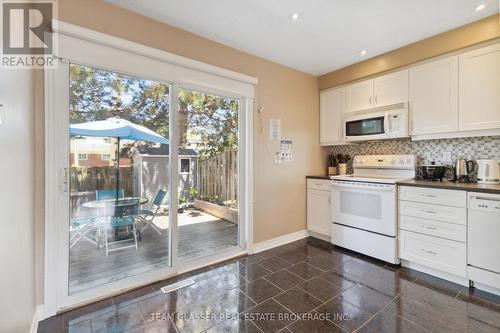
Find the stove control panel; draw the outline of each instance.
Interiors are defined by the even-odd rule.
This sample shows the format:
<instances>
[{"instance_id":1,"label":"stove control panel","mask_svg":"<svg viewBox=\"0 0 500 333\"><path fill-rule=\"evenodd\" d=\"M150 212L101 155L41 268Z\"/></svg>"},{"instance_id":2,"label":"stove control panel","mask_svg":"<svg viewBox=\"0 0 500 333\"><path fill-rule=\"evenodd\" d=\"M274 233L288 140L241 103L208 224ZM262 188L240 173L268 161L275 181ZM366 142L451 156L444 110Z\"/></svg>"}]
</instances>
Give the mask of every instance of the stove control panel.
<instances>
[{"instance_id":1,"label":"stove control panel","mask_svg":"<svg viewBox=\"0 0 500 333\"><path fill-rule=\"evenodd\" d=\"M414 170L416 167L416 155L360 155L355 157L353 163L353 168L359 168L396 169L401 169Z\"/></svg>"}]
</instances>

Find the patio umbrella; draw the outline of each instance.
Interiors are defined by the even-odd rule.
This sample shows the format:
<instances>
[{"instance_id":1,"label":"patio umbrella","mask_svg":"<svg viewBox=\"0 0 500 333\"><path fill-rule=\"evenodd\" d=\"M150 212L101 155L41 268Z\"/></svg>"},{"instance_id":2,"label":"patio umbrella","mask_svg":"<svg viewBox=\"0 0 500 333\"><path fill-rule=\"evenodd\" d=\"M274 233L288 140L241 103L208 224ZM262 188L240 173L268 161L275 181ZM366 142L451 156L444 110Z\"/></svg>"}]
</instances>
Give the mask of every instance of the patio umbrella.
<instances>
[{"instance_id":1,"label":"patio umbrella","mask_svg":"<svg viewBox=\"0 0 500 333\"><path fill-rule=\"evenodd\" d=\"M116 184L116 197L118 200L119 184L119 161L120 139L147 141L157 143L168 144L169 140L157 133L143 126L135 124L127 120L114 117L104 120L74 124L70 125L70 135L75 136L109 137L114 137L118 139L118 153L116 167L116 175L117 179Z\"/></svg>"}]
</instances>

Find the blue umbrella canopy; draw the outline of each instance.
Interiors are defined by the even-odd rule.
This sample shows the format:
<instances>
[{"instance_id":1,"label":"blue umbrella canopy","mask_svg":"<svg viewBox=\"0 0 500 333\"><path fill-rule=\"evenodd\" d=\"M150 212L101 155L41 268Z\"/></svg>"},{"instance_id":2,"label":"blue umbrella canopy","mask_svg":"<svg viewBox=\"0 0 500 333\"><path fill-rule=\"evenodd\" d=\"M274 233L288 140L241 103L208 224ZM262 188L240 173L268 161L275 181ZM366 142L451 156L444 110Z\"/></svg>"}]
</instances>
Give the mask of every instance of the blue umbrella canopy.
<instances>
[{"instance_id":1,"label":"blue umbrella canopy","mask_svg":"<svg viewBox=\"0 0 500 333\"><path fill-rule=\"evenodd\" d=\"M70 125L70 135L77 136L77 135L99 137L113 137L121 139L147 141L157 143L168 144L169 140L157 133L143 126L135 124L127 120L116 118L109 118L105 120L74 124Z\"/></svg>"},{"instance_id":2,"label":"blue umbrella canopy","mask_svg":"<svg viewBox=\"0 0 500 333\"><path fill-rule=\"evenodd\" d=\"M169 140L157 133L143 126L138 125L123 119L113 117L105 120L74 124L70 125L70 135L75 136L111 137L114 137L118 139L117 162L115 165L116 173L116 199L119 200L119 160L120 140L123 139L141 141L146 141L164 144L169 144Z\"/></svg>"}]
</instances>

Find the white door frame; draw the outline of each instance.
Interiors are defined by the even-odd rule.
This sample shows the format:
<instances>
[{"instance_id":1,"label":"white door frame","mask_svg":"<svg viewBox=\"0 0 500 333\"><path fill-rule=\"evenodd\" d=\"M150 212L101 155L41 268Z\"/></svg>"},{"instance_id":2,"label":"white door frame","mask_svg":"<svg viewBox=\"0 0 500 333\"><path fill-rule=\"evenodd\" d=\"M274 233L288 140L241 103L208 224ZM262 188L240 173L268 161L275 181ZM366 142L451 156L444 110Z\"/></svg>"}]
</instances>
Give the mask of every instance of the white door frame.
<instances>
[{"instance_id":1,"label":"white door frame","mask_svg":"<svg viewBox=\"0 0 500 333\"><path fill-rule=\"evenodd\" d=\"M171 83L170 124L177 124L178 108L177 93L179 86L196 88L204 92L210 92L240 99L240 157L239 164L240 222L239 227L240 247L207 255L180 263L177 262L178 238L173 234L177 232L177 214L172 214L169 242L171 242L170 253L171 267L165 267L133 277L121 280L80 293L68 297L68 264L69 254L68 250L69 208L68 181L69 117L67 110L69 103L69 60L61 60L59 69L45 71L45 228L44 279L44 303L39 310L39 320L55 315L58 311L84 304L119 293L125 290L166 278L171 275L226 259L236 255L244 254L252 248L253 238L253 96L244 96L221 89L206 87L203 80L201 85L193 85L193 70L190 69L189 83L182 82L175 78L172 80L144 75L140 77ZM170 163L170 196L177 198L178 174L178 163ZM178 127L171 125L170 134L171 148L178 145ZM119 52L123 53L126 46L134 51L138 44L119 39L120 47ZM171 211L177 212L178 200L169 200ZM96 39L107 37L103 34L85 31ZM155 49L155 60L156 64L159 52L167 58L172 55ZM178 151L171 149L171 161L177 161ZM214 72L214 66L205 65L208 72ZM134 73L120 72L129 75L138 76L136 69ZM88 38L81 46L88 48ZM111 66L110 71L117 71L115 66ZM220 69L226 76L229 71ZM82 63L92 66L91 61ZM207 72L200 72L202 76L206 76ZM118 41L113 37L113 43ZM132 56L137 56L136 50ZM174 56L177 61L180 56ZM201 66L197 61L195 66ZM93 66L105 69L101 66Z\"/></svg>"}]
</instances>

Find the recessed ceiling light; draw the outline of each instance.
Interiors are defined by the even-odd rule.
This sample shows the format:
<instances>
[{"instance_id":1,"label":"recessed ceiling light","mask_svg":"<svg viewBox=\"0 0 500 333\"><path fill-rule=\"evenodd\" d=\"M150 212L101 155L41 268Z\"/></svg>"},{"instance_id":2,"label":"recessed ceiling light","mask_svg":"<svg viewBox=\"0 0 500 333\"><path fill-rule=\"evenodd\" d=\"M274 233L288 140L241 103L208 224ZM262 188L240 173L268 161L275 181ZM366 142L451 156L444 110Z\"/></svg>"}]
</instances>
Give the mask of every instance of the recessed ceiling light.
<instances>
[{"instance_id":1,"label":"recessed ceiling light","mask_svg":"<svg viewBox=\"0 0 500 333\"><path fill-rule=\"evenodd\" d=\"M360 50L360 55L364 55L368 52L366 50L362 50L361 52Z\"/></svg>"},{"instance_id":2,"label":"recessed ceiling light","mask_svg":"<svg viewBox=\"0 0 500 333\"><path fill-rule=\"evenodd\" d=\"M484 9L485 9L486 5L487 4L483 3L481 4L477 6L476 5L475 11L478 12Z\"/></svg>"},{"instance_id":3,"label":"recessed ceiling light","mask_svg":"<svg viewBox=\"0 0 500 333\"><path fill-rule=\"evenodd\" d=\"M290 19L293 21L297 21L301 16L300 13L296 12L295 12L290 15Z\"/></svg>"}]
</instances>

